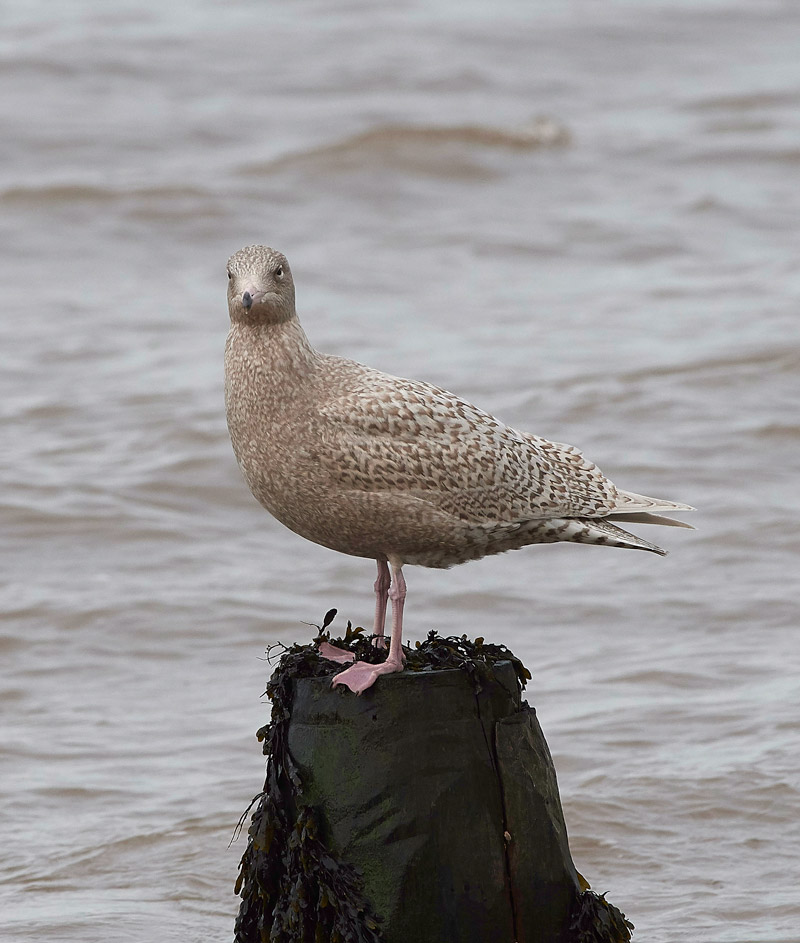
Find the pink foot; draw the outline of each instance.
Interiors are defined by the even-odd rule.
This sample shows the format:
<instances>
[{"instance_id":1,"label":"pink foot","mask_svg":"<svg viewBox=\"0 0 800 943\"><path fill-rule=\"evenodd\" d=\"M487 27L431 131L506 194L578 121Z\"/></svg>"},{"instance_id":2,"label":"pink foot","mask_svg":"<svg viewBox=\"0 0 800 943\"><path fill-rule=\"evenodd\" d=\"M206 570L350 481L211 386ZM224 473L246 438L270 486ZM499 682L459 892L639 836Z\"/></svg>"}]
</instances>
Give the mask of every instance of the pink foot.
<instances>
[{"instance_id":1,"label":"pink foot","mask_svg":"<svg viewBox=\"0 0 800 943\"><path fill-rule=\"evenodd\" d=\"M374 665L364 662L358 662L336 675L332 682L332 686L342 684L349 688L354 694L359 694L371 687L380 675L399 672L403 670L403 662L398 663L390 658L384 662Z\"/></svg>"},{"instance_id":2,"label":"pink foot","mask_svg":"<svg viewBox=\"0 0 800 943\"><path fill-rule=\"evenodd\" d=\"M386 650L388 646L386 639L384 635L375 635L372 640L372 645L375 649L380 650Z\"/></svg>"},{"instance_id":3,"label":"pink foot","mask_svg":"<svg viewBox=\"0 0 800 943\"><path fill-rule=\"evenodd\" d=\"M334 646L326 641L320 643L318 650L321 656L329 660L339 663L346 664L354 661L355 657L353 653Z\"/></svg>"}]
</instances>

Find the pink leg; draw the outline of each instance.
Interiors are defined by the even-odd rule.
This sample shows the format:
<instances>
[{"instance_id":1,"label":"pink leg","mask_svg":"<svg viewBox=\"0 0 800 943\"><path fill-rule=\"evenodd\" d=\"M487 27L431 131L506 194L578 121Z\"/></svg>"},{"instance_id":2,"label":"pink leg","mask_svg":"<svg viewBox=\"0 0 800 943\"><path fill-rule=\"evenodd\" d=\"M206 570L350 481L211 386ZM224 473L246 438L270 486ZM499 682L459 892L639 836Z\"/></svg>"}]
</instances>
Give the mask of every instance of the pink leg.
<instances>
[{"instance_id":1,"label":"pink leg","mask_svg":"<svg viewBox=\"0 0 800 943\"><path fill-rule=\"evenodd\" d=\"M402 571L402 565L392 566L392 581L389 591L389 596L392 602L392 633L389 656L384 664L391 663L395 666L393 671L402 671L405 663L405 657L402 652L402 633L404 604L407 592L406 583Z\"/></svg>"},{"instance_id":2,"label":"pink leg","mask_svg":"<svg viewBox=\"0 0 800 943\"><path fill-rule=\"evenodd\" d=\"M378 575L374 585L376 600L375 615L373 633L374 637L373 644L377 649L386 649L386 645L384 633L385 621L389 590L391 581L389 568L386 561L377 560Z\"/></svg>"},{"instance_id":3,"label":"pink leg","mask_svg":"<svg viewBox=\"0 0 800 943\"><path fill-rule=\"evenodd\" d=\"M377 560L378 575L374 585L376 603L373 633L374 637L373 644L377 649L386 649L386 644L384 634L385 618L391 579L388 564L382 560ZM352 652L334 646L324 640L319 646L319 652L324 658L339 663L346 664L354 661L355 657Z\"/></svg>"},{"instance_id":4,"label":"pink leg","mask_svg":"<svg viewBox=\"0 0 800 943\"><path fill-rule=\"evenodd\" d=\"M404 602L406 595L406 585L402 572L402 565L392 562L392 581L387 595L392 603L392 634L389 655L383 663L374 666L364 662L358 662L336 675L333 680L332 685L343 684L358 695L371 686L380 675L403 671L405 660L402 650L402 629Z\"/></svg>"}]
</instances>

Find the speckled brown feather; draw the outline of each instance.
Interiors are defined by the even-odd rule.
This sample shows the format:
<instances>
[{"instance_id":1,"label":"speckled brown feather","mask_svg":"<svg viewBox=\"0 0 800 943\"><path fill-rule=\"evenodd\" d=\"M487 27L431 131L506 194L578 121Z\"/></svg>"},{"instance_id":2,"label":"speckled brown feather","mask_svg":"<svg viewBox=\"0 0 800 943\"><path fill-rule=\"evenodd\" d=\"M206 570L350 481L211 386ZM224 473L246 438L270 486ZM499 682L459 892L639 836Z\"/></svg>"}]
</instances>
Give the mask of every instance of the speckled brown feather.
<instances>
[{"instance_id":1,"label":"speckled brown feather","mask_svg":"<svg viewBox=\"0 0 800 943\"><path fill-rule=\"evenodd\" d=\"M519 432L451 393L425 383L390 376L350 360L321 354L312 349L294 312L294 288L286 257L266 247L247 247L229 261L231 329L226 346L226 412L235 453L252 493L279 521L310 540L347 554L441 568L529 544L568 541L663 551L613 524L615 512L645 522L662 522L650 512L689 510L687 506L620 491L575 448ZM247 283L264 300L245 311L239 295Z\"/></svg>"}]
</instances>

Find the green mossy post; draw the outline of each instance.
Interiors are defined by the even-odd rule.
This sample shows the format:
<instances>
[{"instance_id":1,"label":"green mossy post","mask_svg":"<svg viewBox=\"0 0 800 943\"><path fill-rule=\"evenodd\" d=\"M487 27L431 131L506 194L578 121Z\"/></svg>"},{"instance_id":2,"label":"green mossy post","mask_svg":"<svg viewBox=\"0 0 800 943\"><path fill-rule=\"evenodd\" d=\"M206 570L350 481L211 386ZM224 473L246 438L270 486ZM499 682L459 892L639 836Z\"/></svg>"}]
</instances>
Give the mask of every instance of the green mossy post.
<instances>
[{"instance_id":1,"label":"green mossy post","mask_svg":"<svg viewBox=\"0 0 800 943\"><path fill-rule=\"evenodd\" d=\"M330 686L333 665L314 655L310 661L296 645L294 673L285 673L274 702L283 703L281 717L264 730L272 754L264 793L254 816L240 878L243 900L237 927L236 943L330 940L405 943L614 943L630 939L630 923L603 898L583 889L570 855L553 764L534 711L520 697L520 662L493 658L477 673L472 659L459 668L421 668L383 677L360 697ZM350 916L333 926L331 906ZM453 640L428 639L440 647Z\"/></svg>"}]
</instances>

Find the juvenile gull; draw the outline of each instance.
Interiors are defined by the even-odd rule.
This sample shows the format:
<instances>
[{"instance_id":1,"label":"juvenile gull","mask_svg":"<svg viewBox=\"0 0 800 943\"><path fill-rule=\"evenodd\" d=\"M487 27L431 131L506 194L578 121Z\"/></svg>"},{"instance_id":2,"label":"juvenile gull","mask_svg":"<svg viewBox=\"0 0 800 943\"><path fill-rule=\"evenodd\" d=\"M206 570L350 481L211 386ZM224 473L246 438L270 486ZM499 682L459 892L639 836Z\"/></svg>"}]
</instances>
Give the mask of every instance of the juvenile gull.
<instances>
[{"instance_id":1,"label":"juvenile gull","mask_svg":"<svg viewBox=\"0 0 800 943\"><path fill-rule=\"evenodd\" d=\"M265 246L249 246L234 254L228 262L228 302L231 324L225 351L225 395L227 420L236 458L253 495L279 521L303 537L337 551L378 561L374 634L382 648L387 602L392 601L392 637L387 658L378 666L356 661L333 679L360 694L382 674L403 671L402 626L406 586L401 568L407 563L442 568L532 544L565 541L647 550L663 555L666 551L619 528L618 521L689 526L660 514L693 509L686 505L618 490L578 449L513 429L459 397L429 384L391 376L347 359L319 353L312 348L298 320L292 274L284 254ZM354 656L326 643L322 654L345 664Z\"/></svg>"}]
</instances>

